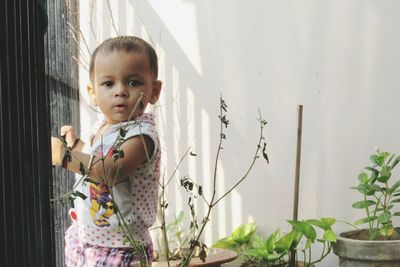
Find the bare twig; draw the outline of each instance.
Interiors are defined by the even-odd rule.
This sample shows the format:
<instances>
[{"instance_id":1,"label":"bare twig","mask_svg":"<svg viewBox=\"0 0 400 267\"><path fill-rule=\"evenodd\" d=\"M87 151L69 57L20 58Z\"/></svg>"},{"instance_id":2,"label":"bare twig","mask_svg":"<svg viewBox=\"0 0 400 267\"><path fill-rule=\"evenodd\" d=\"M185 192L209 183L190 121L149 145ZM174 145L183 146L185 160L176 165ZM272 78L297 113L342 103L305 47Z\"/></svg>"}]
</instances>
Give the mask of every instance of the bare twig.
<instances>
[{"instance_id":1,"label":"bare twig","mask_svg":"<svg viewBox=\"0 0 400 267\"><path fill-rule=\"evenodd\" d=\"M111 20L111 24L117 36L119 35L119 33L115 25L113 14L109 0L107 0L107 4L109 11Z\"/></svg>"},{"instance_id":2,"label":"bare twig","mask_svg":"<svg viewBox=\"0 0 400 267\"><path fill-rule=\"evenodd\" d=\"M94 5L95 1L91 0L90 3L90 24L89 22L90 26L91 32L93 36L97 43L99 42L97 36L97 35L94 30L93 25L93 17Z\"/></svg>"},{"instance_id":3,"label":"bare twig","mask_svg":"<svg viewBox=\"0 0 400 267\"><path fill-rule=\"evenodd\" d=\"M168 185L172 179L175 175L175 174L179 168L184 159L185 159L191 148L190 146L183 155L178 163L175 168L169 179L165 185L165 187L168 186Z\"/></svg>"},{"instance_id":4,"label":"bare twig","mask_svg":"<svg viewBox=\"0 0 400 267\"><path fill-rule=\"evenodd\" d=\"M248 175L252 169L255 163L259 156L258 155L260 151L261 147L261 144L264 138L263 135L263 129L264 127L263 122L260 111L259 112L260 130L261 131L260 133L259 142L258 142L256 151L252 161L248 169L240 180L233 186L224 194L220 197L219 196L218 200L213 203L213 205L217 205L218 203L219 202L234 190L239 184L243 182L243 181Z\"/></svg>"},{"instance_id":5,"label":"bare twig","mask_svg":"<svg viewBox=\"0 0 400 267\"><path fill-rule=\"evenodd\" d=\"M251 163L248 169L239 181L235 185L219 198L215 201L216 195L216 185L218 166L219 159L221 150L223 149L222 144L223 140L227 138L226 137L223 130L227 126L229 122L226 118L225 112L227 107L224 101L221 96L220 101L220 116L219 114L220 122L220 134L218 147L215 160L213 179L213 192L209 203L206 202L208 207L205 217L202 222L202 225L199 232L193 241L189 251L188 255L184 257L179 266L185 267L189 265L190 261L194 254L194 249L200 244L199 241L204 231L206 226L210 219L212 208L219 202L235 189L248 175L252 169L256 160L259 158L259 154L261 149L261 144L265 139L263 135L263 129L266 124L266 121L262 119L260 111L259 112L260 131L260 135L255 154Z\"/></svg>"}]
</instances>

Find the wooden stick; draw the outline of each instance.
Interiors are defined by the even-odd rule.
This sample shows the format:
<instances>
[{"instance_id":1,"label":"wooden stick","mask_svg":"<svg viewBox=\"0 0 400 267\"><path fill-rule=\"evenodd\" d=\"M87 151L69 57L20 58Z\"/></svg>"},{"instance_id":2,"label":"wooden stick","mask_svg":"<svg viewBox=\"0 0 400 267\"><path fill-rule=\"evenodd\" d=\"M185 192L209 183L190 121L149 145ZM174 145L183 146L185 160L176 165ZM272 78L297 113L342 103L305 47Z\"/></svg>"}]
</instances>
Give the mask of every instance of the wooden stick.
<instances>
[{"instance_id":1,"label":"wooden stick","mask_svg":"<svg viewBox=\"0 0 400 267\"><path fill-rule=\"evenodd\" d=\"M301 152L301 147L302 127L302 123L303 105L298 105L298 119L297 138L297 142L296 161L295 178L294 199L293 216L293 220L298 220L298 212L299 192L300 172Z\"/></svg>"},{"instance_id":2,"label":"wooden stick","mask_svg":"<svg viewBox=\"0 0 400 267\"><path fill-rule=\"evenodd\" d=\"M300 171L301 149L302 126L302 121L303 107L302 105L298 105L298 117L297 138L296 160L295 175L294 200L293 213L293 220L298 220L298 211L299 193ZM289 266L291 267L295 267L296 265L296 251L292 251L289 260Z\"/></svg>"}]
</instances>

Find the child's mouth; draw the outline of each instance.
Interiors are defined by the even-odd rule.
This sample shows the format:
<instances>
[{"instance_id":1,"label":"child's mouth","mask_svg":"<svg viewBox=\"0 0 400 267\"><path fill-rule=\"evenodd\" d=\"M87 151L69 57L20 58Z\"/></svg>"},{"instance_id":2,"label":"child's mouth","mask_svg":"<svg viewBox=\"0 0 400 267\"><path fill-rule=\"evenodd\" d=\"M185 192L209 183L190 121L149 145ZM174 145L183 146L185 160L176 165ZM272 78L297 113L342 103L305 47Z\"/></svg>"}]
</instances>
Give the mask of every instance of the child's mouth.
<instances>
[{"instance_id":1,"label":"child's mouth","mask_svg":"<svg viewBox=\"0 0 400 267\"><path fill-rule=\"evenodd\" d=\"M120 111L124 111L126 109L126 105L120 104L116 105L114 107L115 110Z\"/></svg>"}]
</instances>

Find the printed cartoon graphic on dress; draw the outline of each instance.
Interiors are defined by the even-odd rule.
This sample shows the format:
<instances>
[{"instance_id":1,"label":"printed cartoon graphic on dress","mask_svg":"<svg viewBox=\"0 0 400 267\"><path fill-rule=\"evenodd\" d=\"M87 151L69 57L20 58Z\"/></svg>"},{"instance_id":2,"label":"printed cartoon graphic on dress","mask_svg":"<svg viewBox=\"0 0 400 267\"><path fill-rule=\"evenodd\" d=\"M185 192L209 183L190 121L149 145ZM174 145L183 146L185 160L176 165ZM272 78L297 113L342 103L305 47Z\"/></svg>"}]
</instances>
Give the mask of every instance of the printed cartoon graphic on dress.
<instances>
[{"instance_id":1,"label":"printed cartoon graphic on dress","mask_svg":"<svg viewBox=\"0 0 400 267\"><path fill-rule=\"evenodd\" d=\"M114 214L114 209L112 200L109 192L106 186L102 183L90 183L89 188L91 206L90 207L90 213L92 218L95 225L101 227L110 226L109 218Z\"/></svg>"}]
</instances>

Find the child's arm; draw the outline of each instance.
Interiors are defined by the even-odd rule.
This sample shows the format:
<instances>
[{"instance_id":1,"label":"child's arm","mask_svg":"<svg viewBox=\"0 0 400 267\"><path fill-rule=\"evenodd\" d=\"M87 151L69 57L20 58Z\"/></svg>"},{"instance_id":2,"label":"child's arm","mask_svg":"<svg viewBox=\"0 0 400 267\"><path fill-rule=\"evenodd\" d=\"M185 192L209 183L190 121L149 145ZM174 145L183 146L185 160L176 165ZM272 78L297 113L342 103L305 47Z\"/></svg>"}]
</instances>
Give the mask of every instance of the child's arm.
<instances>
[{"instance_id":1,"label":"child's arm","mask_svg":"<svg viewBox=\"0 0 400 267\"><path fill-rule=\"evenodd\" d=\"M94 157L90 171L90 178L97 179L101 177L107 179L110 185L112 185L119 182L147 160L147 154L151 155L154 149L154 144L150 137L145 135L143 136L136 136L125 141L121 146L124 153L124 157L114 161L114 157L110 156L105 157L103 161L100 157ZM82 162L85 167L88 167L90 157L88 154L75 150L71 150L72 161L68 163L66 168L76 173L80 173L80 163ZM52 151L53 165L61 167L65 152L64 145L60 139L52 137ZM144 145L144 144L146 144L146 150Z\"/></svg>"}]
</instances>

